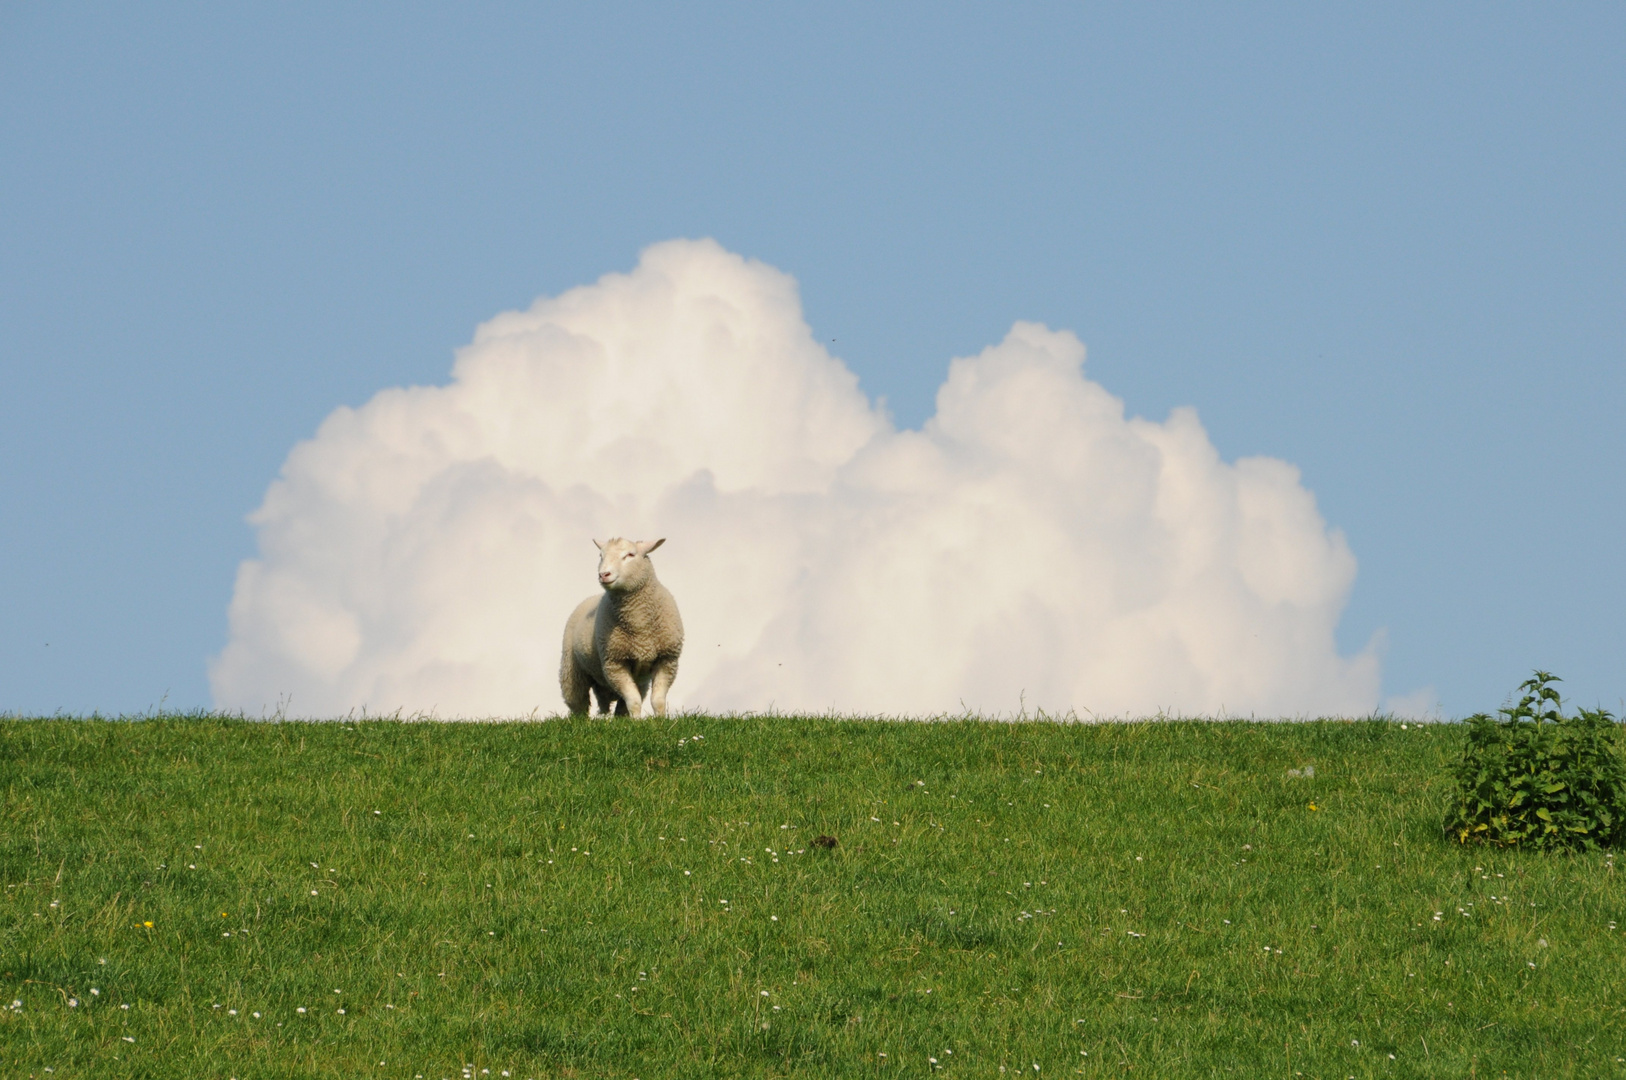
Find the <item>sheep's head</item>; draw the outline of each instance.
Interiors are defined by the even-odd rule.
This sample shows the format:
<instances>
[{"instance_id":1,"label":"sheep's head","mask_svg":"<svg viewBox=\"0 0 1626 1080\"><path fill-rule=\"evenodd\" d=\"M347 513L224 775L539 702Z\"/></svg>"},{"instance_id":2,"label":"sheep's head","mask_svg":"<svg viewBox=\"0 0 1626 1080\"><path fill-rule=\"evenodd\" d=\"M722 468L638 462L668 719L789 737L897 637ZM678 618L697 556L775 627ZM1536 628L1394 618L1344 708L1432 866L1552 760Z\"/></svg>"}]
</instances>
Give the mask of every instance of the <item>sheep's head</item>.
<instances>
[{"instance_id":1,"label":"sheep's head","mask_svg":"<svg viewBox=\"0 0 1626 1080\"><path fill-rule=\"evenodd\" d=\"M632 541L617 537L603 543L593 540L601 552L598 573L599 584L607 591L634 591L642 587L654 573L647 555L664 543L664 538L653 541Z\"/></svg>"}]
</instances>

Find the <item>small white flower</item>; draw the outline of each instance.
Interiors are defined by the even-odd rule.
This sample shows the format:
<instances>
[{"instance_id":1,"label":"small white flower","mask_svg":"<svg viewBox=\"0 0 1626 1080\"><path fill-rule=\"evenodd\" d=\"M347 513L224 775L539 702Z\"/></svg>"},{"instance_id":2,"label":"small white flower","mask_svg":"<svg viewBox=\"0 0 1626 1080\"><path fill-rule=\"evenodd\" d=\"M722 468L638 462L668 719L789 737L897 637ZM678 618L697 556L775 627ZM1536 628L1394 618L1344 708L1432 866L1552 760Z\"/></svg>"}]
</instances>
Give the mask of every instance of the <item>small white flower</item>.
<instances>
[{"instance_id":1,"label":"small white flower","mask_svg":"<svg viewBox=\"0 0 1626 1080\"><path fill-rule=\"evenodd\" d=\"M90 990L90 994L94 996L99 996L100 992L99 988L92 987Z\"/></svg>"},{"instance_id":2,"label":"small white flower","mask_svg":"<svg viewBox=\"0 0 1626 1080\"><path fill-rule=\"evenodd\" d=\"M337 1015L345 1015L346 1010L340 1007L337 1011Z\"/></svg>"},{"instance_id":3,"label":"small white flower","mask_svg":"<svg viewBox=\"0 0 1626 1080\"><path fill-rule=\"evenodd\" d=\"M228 1009L227 1011L229 1016L236 1016L238 1013L236 1009Z\"/></svg>"},{"instance_id":4,"label":"small white flower","mask_svg":"<svg viewBox=\"0 0 1626 1080\"><path fill-rule=\"evenodd\" d=\"M295 1011L300 1014L305 1014L307 1011L305 1007L298 1007Z\"/></svg>"},{"instance_id":5,"label":"small white flower","mask_svg":"<svg viewBox=\"0 0 1626 1080\"><path fill-rule=\"evenodd\" d=\"M134 1037L124 1036L122 1040L132 1044L136 1041Z\"/></svg>"},{"instance_id":6,"label":"small white flower","mask_svg":"<svg viewBox=\"0 0 1626 1080\"><path fill-rule=\"evenodd\" d=\"M69 1007L77 1007L79 1003L76 998L69 998L67 1002Z\"/></svg>"}]
</instances>

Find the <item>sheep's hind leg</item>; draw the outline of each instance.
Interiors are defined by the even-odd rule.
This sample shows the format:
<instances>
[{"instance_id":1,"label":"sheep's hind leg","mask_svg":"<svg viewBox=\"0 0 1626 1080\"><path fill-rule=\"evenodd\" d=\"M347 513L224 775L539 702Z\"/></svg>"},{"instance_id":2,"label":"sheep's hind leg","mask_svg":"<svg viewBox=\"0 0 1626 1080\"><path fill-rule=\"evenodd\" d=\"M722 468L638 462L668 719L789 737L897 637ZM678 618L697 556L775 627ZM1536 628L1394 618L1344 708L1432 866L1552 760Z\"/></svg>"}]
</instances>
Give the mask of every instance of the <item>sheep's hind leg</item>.
<instances>
[{"instance_id":1,"label":"sheep's hind leg","mask_svg":"<svg viewBox=\"0 0 1626 1080\"><path fill-rule=\"evenodd\" d=\"M621 704L620 700L609 688L593 685L592 692L601 716L610 716Z\"/></svg>"},{"instance_id":2,"label":"sheep's hind leg","mask_svg":"<svg viewBox=\"0 0 1626 1080\"><path fill-rule=\"evenodd\" d=\"M589 679L573 664L567 663L561 673L561 689L569 714L573 716L586 716L589 711Z\"/></svg>"}]
</instances>

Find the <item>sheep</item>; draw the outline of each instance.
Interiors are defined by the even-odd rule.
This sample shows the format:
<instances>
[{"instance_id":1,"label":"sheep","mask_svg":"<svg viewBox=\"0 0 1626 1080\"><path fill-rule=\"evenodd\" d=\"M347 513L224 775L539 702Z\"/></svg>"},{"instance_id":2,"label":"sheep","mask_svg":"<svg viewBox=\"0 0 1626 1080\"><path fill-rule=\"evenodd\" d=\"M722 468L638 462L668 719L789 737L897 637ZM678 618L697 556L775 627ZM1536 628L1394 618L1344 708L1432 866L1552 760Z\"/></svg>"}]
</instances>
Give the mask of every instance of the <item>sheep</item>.
<instances>
[{"instance_id":1,"label":"sheep","mask_svg":"<svg viewBox=\"0 0 1626 1080\"><path fill-rule=\"evenodd\" d=\"M590 690L602 714L640 716L646 694L656 716L665 716L667 692L675 678L683 642L682 621L673 595L658 581L649 554L665 542L664 538L649 542L613 538L602 544L594 540L601 553L598 576L603 593L583 601L568 618L563 639L560 673L561 692L571 715L587 715Z\"/></svg>"}]
</instances>

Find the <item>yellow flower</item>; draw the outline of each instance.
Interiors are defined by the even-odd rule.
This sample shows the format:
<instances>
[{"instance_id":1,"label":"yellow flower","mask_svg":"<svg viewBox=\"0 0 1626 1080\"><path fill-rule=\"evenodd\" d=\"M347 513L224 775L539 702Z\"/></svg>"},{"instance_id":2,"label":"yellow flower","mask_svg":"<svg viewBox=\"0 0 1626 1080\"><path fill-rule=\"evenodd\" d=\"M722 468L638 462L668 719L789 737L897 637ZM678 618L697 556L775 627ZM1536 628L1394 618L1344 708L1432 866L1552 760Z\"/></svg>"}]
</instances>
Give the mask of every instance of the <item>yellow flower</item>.
<instances>
[{"instance_id":1,"label":"yellow flower","mask_svg":"<svg viewBox=\"0 0 1626 1080\"><path fill-rule=\"evenodd\" d=\"M152 928L154 924L152 921L145 921L142 925L146 928Z\"/></svg>"},{"instance_id":2,"label":"yellow flower","mask_svg":"<svg viewBox=\"0 0 1626 1080\"><path fill-rule=\"evenodd\" d=\"M1320 810L1312 801L1308 807L1311 811L1315 811Z\"/></svg>"}]
</instances>

